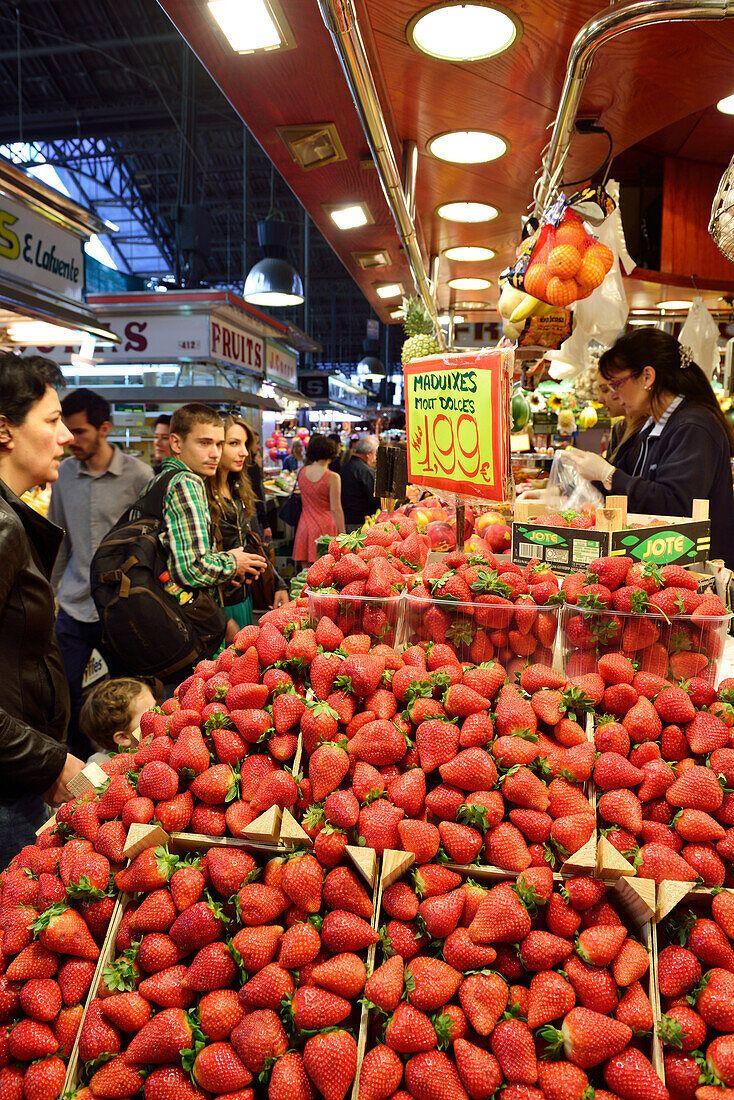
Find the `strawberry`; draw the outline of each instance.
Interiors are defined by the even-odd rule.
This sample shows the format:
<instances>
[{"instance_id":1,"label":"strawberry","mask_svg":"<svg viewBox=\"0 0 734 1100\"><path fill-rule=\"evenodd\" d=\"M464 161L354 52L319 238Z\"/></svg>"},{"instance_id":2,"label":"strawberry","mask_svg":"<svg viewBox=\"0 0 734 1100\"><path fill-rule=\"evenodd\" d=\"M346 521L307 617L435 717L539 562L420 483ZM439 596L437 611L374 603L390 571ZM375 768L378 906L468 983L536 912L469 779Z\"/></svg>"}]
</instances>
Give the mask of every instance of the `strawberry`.
<instances>
[{"instance_id":1,"label":"strawberry","mask_svg":"<svg viewBox=\"0 0 734 1100\"><path fill-rule=\"evenodd\" d=\"M333 910L325 916L321 930L322 943L326 948L335 953L347 951L355 952L360 951L371 944L379 941L379 935L366 921L352 913L344 910Z\"/></svg>"},{"instance_id":2,"label":"strawberry","mask_svg":"<svg viewBox=\"0 0 734 1100\"><path fill-rule=\"evenodd\" d=\"M392 1012L397 1006L403 994L404 968L403 959L399 954L395 954L382 963L367 980L363 990L365 999L387 1013Z\"/></svg>"},{"instance_id":3,"label":"strawberry","mask_svg":"<svg viewBox=\"0 0 734 1100\"><path fill-rule=\"evenodd\" d=\"M462 1084L453 1061L443 1051L428 1051L416 1055L408 1060L405 1066L405 1083L408 1090L408 1095L418 1100L462 1100L463 1092ZM397 1093L401 1100L405 1100L404 1094ZM510 1100L505 1090L504 1100Z\"/></svg>"},{"instance_id":4,"label":"strawberry","mask_svg":"<svg viewBox=\"0 0 734 1100\"><path fill-rule=\"evenodd\" d=\"M350 952L346 952L335 956L315 966L311 972L310 979L314 984L330 991L348 1000L354 999L365 988L366 970L364 962L356 955Z\"/></svg>"},{"instance_id":5,"label":"strawberry","mask_svg":"<svg viewBox=\"0 0 734 1100\"><path fill-rule=\"evenodd\" d=\"M218 938L222 930L226 918L221 908L213 902L197 902L178 915L170 929L170 935L179 948L189 951L197 950Z\"/></svg>"},{"instance_id":6,"label":"strawberry","mask_svg":"<svg viewBox=\"0 0 734 1100\"><path fill-rule=\"evenodd\" d=\"M141 1071L132 1066L128 1065L123 1056L118 1055L100 1066L90 1079L90 1087L95 1095L107 1097L117 1097L132 1096L142 1088L143 1078Z\"/></svg>"},{"instance_id":7,"label":"strawberry","mask_svg":"<svg viewBox=\"0 0 734 1100\"><path fill-rule=\"evenodd\" d=\"M641 1052L632 1047L626 1047L609 1058L604 1067L604 1080L612 1091L620 1094L629 1100L668 1100L669 1094L653 1067Z\"/></svg>"},{"instance_id":8,"label":"strawberry","mask_svg":"<svg viewBox=\"0 0 734 1100\"><path fill-rule=\"evenodd\" d=\"M685 728L685 734L692 752L697 755L705 755L715 750L729 745L729 727L713 714L703 712L695 713L693 718Z\"/></svg>"},{"instance_id":9,"label":"strawberry","mask_svg":"<svg viewBox=\"0 0 734 1100\"><path fill-rule=\"evenodd\" d=\"M526 1022L518 1019L506 1019L499 1022L492 1032L490 1042L492 1052L496 1058L505 1077L514 1082L531 1085L538 1079L538 1069L533 1036Z\"/></svg>"},{"instance_id":10,"label":"strawberry","mask_svg":"<svg viewBox=\"0 0 734 1100\"><path fill-rule=\"evenodd\" d=\"M329 909L339 909L354 913L365 920L370 920L374 911L374 906L364 888L350 868L344 867L336 867L328 873L323 884L323 901Z\"/></svg>"},{"instance_id":11,"label":"strawberry","mask_svg":"<svg viewBox=\"0 0 734 1100\"><path fill-rule=\"evenodd\" d=\"M696 882L697 872L682 858L668 846L654 842L643 845L640 849L637 866L637 877L651 879L658 885L667 878L685 882Z\"/></svg>"},{"instance_id":12,"label":"strawberry","mask_svg":"<svg viewBox=\"0 0 734 1100\"><path fill-rule=\"evenodd\" d=\"M389 1019L385 1031L385 1042L387 1046L401 1054L417 1053L435 1048L437 1041L436 1033L430 1020L426 1014L409 1004L399 1004Z\"/></svg>"},{"instance_id":13,"label":"strawberry","mask_svg":"<svg viewBox=\"0 0 734 1100\"><path fill-rule=\"evenodd\" d=\"M311 1100L313 1094L303 1062L302 1055L296 1051L290 1051L277 1059L270 1072L269 1078L268 1093L269 1100ZM247 1100L246 1094L253 1090L244 1090L237 1094L231 1094L234 1100Z\"/></svg>"},{"instance_id":14,"label":"strawberry","mask_svg":"<svg viewBox=\"0 0 734 1100\"><path fill-rule=\"evenodd\" d=\"M530 932L531 923L527 908L523 905L515 891L505 884L499 884L488 891L486 895L480 903L474 918L469 926L469 935L474 942L481 944L501 942L510 943L521 941Z\"/></svg>"},{"instance_id":15,"label":"strawberry","mask_svg":"<svg viewBox=\"0 0 734 1100\"><path fill-rule=\"evenodd\" d=\"M364 1057L360 1074L358 1100L383 1100L397 1091L402 1080L403 1072L403 1065L397 1054L388 1045L378 1045L369 1050Z\"/></svg>"},{"instance_id":16,"label":"strawberry","mask_svg":"<svg viewBox=\"0 0 734 1100\"><path fill-rule=\"evenodd\" d=\"M310 1037L303 1048L303 1063L310 1079L326 1100L343 1100L354 1079L357 1067L357 1044L349 1032L338 1029Z\"/></svg>"},{"instance_id":17,"label":"strawberry","mask_svg":"<svg viewBox=\"0 0 734 1100\"><path fill-rule=\"evenodd\" d=\"M564 977L552 970L545 970L533 975L530 982L527 1019L529 1026L533 1029L565 1015L575 1006L576 997L573 988Z\"/></svg>"},{"instance_id":18,"label":"strawberry","mask_svg":"<svg viewBox=\"0 0 734 1100\"><path fill-rule=\"evenodd\" d=\"M314 801L319 802L323 801L325 797L337 788L349 769L349 757L341 744L328 742L318 746L309 761L309 777L312 783Z\"/></svg>"},{"instance_id":19,"label":"strawberry","mask_svg":"<svg viewBox=\"0 0 734 1100\"><path fill-rule=\"evenodd\" d=\"M684 772L667 788L665 795L667 802L672 806L696 809L711 813L719 809L723 802L723 791L715 774L709 769L703 766L693 765Z\"/></svg>"},{"instance_id":20,"label":"strawberry","mask_svg":"<svg viewBox=\"0 0 734 1100\"><path fill-rule=\"evenodd\" d=\"M62 904L47 909L34 921L33 930L38 935L39 943L47 949L58 953L71 955L81 958L93 960L99 958L99 949L95 943L85 922L79 913Z\"/></svg>"},{"instance_id":21,"label":"strawberry","mask_svg":"<svg viewBox=\"0 0 734 1100\"><path fill-rule=\"evenodd\" d=\"M360 838L364 838L364 844L381 854L388 849L399 849L400 845L397 827L404 814L403 810L381 797L360 810L358 824L358 831Z\"/></svg>"},{"instance_id":22,"label":"strawberry","mask_svg":"<svg viewBox=\"0 0 734 1100\"><path fill-rule=\"evenodd\" d=\"M647 950L638 941L626 937L612 963L612 973L618 986L624 988L639 980L649 970L649 958Z\"/></svg>"},{"instance_id":23,"label":"strawberry","mask_svg":"<svg viewBox=\"0 0 734 1100\"><path fill-rule=\"evenodd\" d=\"M430 861L437 852L440 842L440 835L437 827L428 822L407 820L400 820L397 824L399 838L398 849L414 853L416 863L422 863Z\"/></svg>"},{"instance_id":24,"label":"strawberry","mask_svg":"<svg viewBox=\"0 0 734 1100\"><path fill-rule=\"evenodd\" d=\"M146 849L133 859L130 865L115 875L115 883L119 891L128 893L147 892L165 886L169 879L173 870L177 864L177 857L170 855L166 849L162 847Z\"/></svg>"},{"instance_id":25,"label":"strawberry","mask_svg":"<svg viewBox=\"0 0 734 1100\"><path fill-rule=\"evenodd\" d=\"M626 1025L586 1008L576 1007L567 1013L560 1030L550 1027L542 1028L541 1035L548 1044L551 1052L563 1050L568 1061L584 1069L593 1067L625 1049L632 1036L632 1029Z\"/></svg>"}]
</instances>

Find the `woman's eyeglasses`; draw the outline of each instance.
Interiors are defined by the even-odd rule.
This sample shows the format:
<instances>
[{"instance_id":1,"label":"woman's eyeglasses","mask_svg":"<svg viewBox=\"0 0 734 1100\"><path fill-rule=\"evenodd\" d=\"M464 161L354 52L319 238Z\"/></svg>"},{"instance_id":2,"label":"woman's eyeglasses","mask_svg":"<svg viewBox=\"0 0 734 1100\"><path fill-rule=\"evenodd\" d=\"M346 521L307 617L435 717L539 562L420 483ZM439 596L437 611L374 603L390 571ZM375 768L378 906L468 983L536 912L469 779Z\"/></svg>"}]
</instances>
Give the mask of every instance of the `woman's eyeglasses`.
<instances>
[{"instance_id":1,"label":"woman's eyeglasses","mask_svg":"<svg viewBox=\"0 0 734 1100\"><path fill-rule=\"evenodd\" d=\"M628 380L635 375L631 372L628 374L613 380L607 380L610 390L616 394L621 386Z\"/></svg>"}]
</instances>

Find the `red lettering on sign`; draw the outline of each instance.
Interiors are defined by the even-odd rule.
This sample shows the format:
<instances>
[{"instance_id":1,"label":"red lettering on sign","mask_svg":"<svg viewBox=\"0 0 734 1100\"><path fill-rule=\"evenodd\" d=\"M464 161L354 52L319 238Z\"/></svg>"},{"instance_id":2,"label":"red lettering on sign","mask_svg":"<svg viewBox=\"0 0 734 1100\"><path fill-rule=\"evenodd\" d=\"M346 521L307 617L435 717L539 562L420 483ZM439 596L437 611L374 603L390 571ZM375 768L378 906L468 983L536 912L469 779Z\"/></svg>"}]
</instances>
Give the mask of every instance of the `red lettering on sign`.
<instances>
[{"instance_id":1,"label":"red lettering on sign","mask_svg":"<svg viewBox=\"0 0 734 1100\"><path fill-rule=\"evenodd\" d=\"M211 343L212 345L211 350L212 354L216 354L218 348L221 332L219 324L213 321L211 323Z\"/></svg>"},{"instance_id":2,"label":"red lettering on sign","mask_svg":"<svg viewBox=\"0 0 734 1100\"><path fill-rule=\"evenodd\" d=\"M142 322L132 321L125 326L124 333L126 340L123 350L142 352L146 350L148 346L147 338L143 334L147 327L147 322Z\"/></svg>"},{"instance_id":3,"label":"red lettering on sign","mask_svg":"<svg viewBox=\"0 0 734 1100\"><path fill-rule=\"evenodd\" d=\"M222 355L228 359L231 357L231 331L225 327L222 332Z\"/></svg>"},{"instance_id":4,"label":"red lettering on sign","mask_svg":"<svg viewBox=\"0 0 734 1100\"><path fill-rule=\"evenodd\" d=\"M260 370L262 365L261 358L261 346L259 342L255 346L255 367Z\"/></svg>"}]
</instances>

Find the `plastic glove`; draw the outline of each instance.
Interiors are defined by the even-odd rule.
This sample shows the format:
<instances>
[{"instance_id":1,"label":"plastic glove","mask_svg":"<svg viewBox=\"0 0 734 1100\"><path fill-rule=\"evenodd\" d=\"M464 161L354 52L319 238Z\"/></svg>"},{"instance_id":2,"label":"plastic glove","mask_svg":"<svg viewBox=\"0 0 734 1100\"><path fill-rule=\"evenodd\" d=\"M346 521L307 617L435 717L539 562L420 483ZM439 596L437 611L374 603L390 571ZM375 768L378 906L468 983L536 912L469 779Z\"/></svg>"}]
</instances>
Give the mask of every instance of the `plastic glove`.
<instances>
[{"instance_id":1,"label":"plastic glove","mask_svg":"<svg viewBox=\"0 0 734 1100\"><path fill-rule=\"evenodd\" d=\"M590 481L601 481L613 472L615 467L598 454L571 447L566 450L566 455L571 459L580 475Z\"/></svg>"}]
</instances>

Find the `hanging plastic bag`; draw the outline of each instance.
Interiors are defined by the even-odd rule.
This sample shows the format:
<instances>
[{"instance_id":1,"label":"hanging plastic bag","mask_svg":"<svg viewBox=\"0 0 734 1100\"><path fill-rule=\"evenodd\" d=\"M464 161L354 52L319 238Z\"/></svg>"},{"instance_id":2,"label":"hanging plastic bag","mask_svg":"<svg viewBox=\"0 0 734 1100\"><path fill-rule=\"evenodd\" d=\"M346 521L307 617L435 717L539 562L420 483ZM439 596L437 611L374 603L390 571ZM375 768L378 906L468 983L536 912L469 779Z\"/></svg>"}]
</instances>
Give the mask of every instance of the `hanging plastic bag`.
<instances>
[{"instance_id":1,"label":"hanging plastic bag","mask_svg":"<svg viewBox=\"0 0 734 1100\"><path fill-rule=\"evenodd\" d=\"M679 342L691 349L693 361L699 365L710 381L714 371L719 364L718 329L709 311L706 307L701 297L697 296L693 301L679 336Z\"/></svg>"},{"instance_id":2,"label":"hanging plastic bag","mask_svg":"<svg viewBox=\"0 0 734 1100\"><path fill-rule=\"evenodd\" d=\"M597 231L598 241L605 246L613 257L609 272L602 282L588 297L576 303L574 312L577 328L586 334L587 344L591 338L607 346L611 345L625 326L629 312L629 308L622 277L622 263L627 273L635 266L627 252L618 204L615 209ZM618 198L619 184L611 180L606 186L614 199Z\"/></svg>"}]
</instances>

